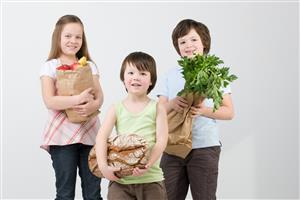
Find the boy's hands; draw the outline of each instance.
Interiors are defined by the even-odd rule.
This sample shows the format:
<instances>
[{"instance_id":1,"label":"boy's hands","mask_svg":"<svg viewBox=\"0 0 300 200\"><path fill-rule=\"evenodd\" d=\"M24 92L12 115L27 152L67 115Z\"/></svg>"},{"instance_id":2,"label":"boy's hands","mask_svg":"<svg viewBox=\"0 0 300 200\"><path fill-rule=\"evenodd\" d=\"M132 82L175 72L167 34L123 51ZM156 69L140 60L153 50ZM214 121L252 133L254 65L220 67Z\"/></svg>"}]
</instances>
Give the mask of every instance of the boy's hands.
<instances>
[{"instance_id":1,"label":"boy's hands","mask_svg":"<svg viewBox=\"0 0 300 200\"><path fill-rule=\"evenodd\" d=\"M103 167L100 169L103 176L109 180L114 181L118 180L120 179L116 176L115 176L114 172L118 171L121 169L119 168L108 166L104 167Z\"/></svg>"},{"instance_id":2,"label":"boy's hands","mask_svg":"<svg viewBox=\"0 0 300 200\"><path fill-rule=\"evenodd\" d=\"M191 107L190 112L191 117L195 118L195 117L203 115L204 110L205 106L204 101L203 101L199 104Z\"/></svg>"},{"instance_id":3,"label":"boy's hands","mask_svg":"<svg viewBox=\"0 0 300 200\"><path fill-rule=\"evenodd\" d=\"M188 105L188 103L186 99L182 97L178 96L175 97L175 98L169 101L169 104L172 109L178 112L182 113L184 108L186 108Z\"/></svg>"},{"instance_id":4,"label":"boy's hands","mask_svg":"<svg viewBox=\"0 0 300 200\"><path fill-rule=\"evenodd\" d=\"M188 103L186 99L182 97L178 96L175 97L175 98L169 101L169 104L172 109L180 113L182 113L185 108L188 107ZM203 114L205 107L204 101L200 101L202 102L197 105L193 106L192 106L189 112L190 112L190 116L194 118L198 116L203 115Z\"/></svg>"},{"instance_id":5,"label":"boy's hands","mask_svg":"<svg viewBox=\"0 0 300 200\"><path fill-rule=\"evenodd\" d=\"M140 176L144 174L149 170L149 166L147 165L145 165L145 168L140 168L136 167L133 169L133 173L132 176Z\"/></svg>"}]
</instances>

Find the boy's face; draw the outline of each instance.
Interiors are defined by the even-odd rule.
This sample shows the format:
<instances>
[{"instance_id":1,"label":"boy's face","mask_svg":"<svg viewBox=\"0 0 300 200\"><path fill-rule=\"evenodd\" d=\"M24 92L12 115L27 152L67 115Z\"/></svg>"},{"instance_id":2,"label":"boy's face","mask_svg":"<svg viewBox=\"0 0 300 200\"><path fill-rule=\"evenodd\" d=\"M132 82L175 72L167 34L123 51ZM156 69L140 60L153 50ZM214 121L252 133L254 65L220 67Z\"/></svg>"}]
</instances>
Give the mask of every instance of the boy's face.
<instances>
[{"instance_id":1,"label":"boy's face","mask_svg":"<svg viewBox=\"0 0 300 200\"><path fill-rule=\"evenodd\" d=\"M62 31L61 34L61 39L60 43L62 52L64 55L71 56L75 56L76 54L80 49L82 45L83 30L81 25L78 23L69 23L64 26Z\"/></svg>"},{"instance_id":2,"label":"boy's face","mask_svg":"<svg viewBox=\"0 0 300 200\"><path fill-rule=\"evenodd\" d=\"M182 37L178 38L178 46L180 51L180 55L183 57L186 56L190 58L194 56L194 54L203 54L204 47L202 43L201 39L197 32L193 29L191 29L188 34Z\"/></svg>"},{"instance_id":3,"label":"boy's face","mask_svg":"<svg viewBox=\"0 0 300 200\"><path fill-rule=\"evenodd\" d=\"M124 72L124 83L128 93L132 93L140 95L147 94L148 89L151 84L152 86L151 79L151 75L149 71L139 71L135 66L130 63L126 63L126 68Z\"/></svg>"}]
</instances>

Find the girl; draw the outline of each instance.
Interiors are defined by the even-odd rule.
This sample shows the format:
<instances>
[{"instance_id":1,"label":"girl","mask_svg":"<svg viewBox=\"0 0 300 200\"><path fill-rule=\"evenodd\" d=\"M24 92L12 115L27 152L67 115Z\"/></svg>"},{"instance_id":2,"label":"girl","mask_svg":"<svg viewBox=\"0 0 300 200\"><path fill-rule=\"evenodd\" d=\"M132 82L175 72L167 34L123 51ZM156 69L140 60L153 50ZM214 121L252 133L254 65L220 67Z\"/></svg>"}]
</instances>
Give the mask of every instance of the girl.
<instances>
[{"instance_id":1,"label":"girl","mask_svg":"<svg viewBox=\"0 0 300 200\"><path fill-rule=\"evenodd\" d=\"M120 73L120 77L123 82L128 93L127 97L122 101L111 106L96 138L96 152L98 165L104 177L110 180L108 191L108 199L114 200L119 199L126 200L126 199L149 200L158 199L162 200L167 198L163 180L163 174L159 164L160 157L166 146L168 136L166 111L163 106L151 99L146 95L154 88L156 81L156 65L154 60L150 55L140 52L135 52L128 55L123 62ZM107 140L114 126L115 126L118 134L125 134L134 133L143 136L147 141L151 150L150 157L145 169L135 168L132 175L119 179L113 173L119 169L113 167L109 167L107 163Z\"/></svg>"},{"instance_id":2,"label":"girl","mask_svg":"<svg viewBox=\"0 0 300 200\"><path fill-rule=\"evenodd\" d=\"M185 200L190 184L193 199L202 199L211 200L216 199L216 195L218 171L218 165L221 148L220 147L219 134L216 122L217 119L228 120L232 119L234 115L233 106L230 94L230 88L228 87L223 89L224 94L222 104L217 111L213 112L213 103L211 99L205 99L202 104L196 106L191 108L191 116L194 117L192 132L192 150L185 159L164 153L161 162L161 166L164 172L166 180L166 187L169 200ZM173 31L172 38L175 49L181 57L192 57L196 54L208 54L211 40L209 30L204 24L190 19L180 21ZM183 89L185 82L181 72L181 68L177 67L168 72L163 81L158 92L159 102L165 104L167 112L174 110L178 112L182 112L184 108L188 106L187 102L184 98L177 96L177 93Z\"/></svg>"},{"instance_id":3,"label":"girl","mask_svg":"<svg viewBox=\"0 0 300 200\"><path fill-rule=\"evenodd\" d=\"M55 174L56 180L56 199L74 199L75 195L75 187L78 167L81 179L82 193L84 199L102 199L100 193L100 180L91 174L88 167L88 154L94 143L100 123L98 117L94 117L86 122L78 124L69 122L63 110L70 108L74 108L79 115L87 116L99 109L103 102L103 94L99 82L99 75L96 65L91 60L87 47L83 24L77 16L71 15L64 15L57 22L52 37L52 43L50 53L47 61L41 69L40 74L43 100L49 112L49 117L44 132L43 142L41 147L50 153ZM87 89L78 95L70 96L57 96L55 84L56 76L56 67L65 64L71 65L79 60L78 59L85 55L89 61L88 63L92 70L93 76L94 88Z\"/></svg>"}]
</instances>

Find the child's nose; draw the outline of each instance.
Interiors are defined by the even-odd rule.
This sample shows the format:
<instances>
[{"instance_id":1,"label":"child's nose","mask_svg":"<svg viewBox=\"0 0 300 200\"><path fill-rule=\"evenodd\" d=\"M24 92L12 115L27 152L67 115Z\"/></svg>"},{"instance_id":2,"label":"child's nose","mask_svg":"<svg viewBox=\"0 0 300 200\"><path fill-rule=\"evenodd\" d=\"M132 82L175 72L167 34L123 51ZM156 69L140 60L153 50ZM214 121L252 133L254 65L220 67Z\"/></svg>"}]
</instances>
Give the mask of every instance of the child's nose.
<instances>
[{"instance_id":1,"label":"child's nose","mask_svg":"<svg viewBox=\"0 0 300 200\"><path fill-rule=\"evenodd\" d=\"M187 40L186 45L187 47L191 47L192 46L192 42L188 41Z\"/></svg>"},{"instance_id":2,"label":"child's nose","mask_svg":"<svg viewBox=\"0 0 300 200\"><path fill-rule=\"evenodd\" d=\"M72 43L76 43L76 41L77 41L75 37L72 37L71 40Z\"/></svg>"},{"instance_id":3,"label":"child's nose","mask_svg":"<svg viewBox=\"0 0 300 200\"><path fill-rule=\"evenodd\" d=\"M139 80L139 75L137 74L136 73L133 77L134 80Z\"/></svg>"}]
</instances>

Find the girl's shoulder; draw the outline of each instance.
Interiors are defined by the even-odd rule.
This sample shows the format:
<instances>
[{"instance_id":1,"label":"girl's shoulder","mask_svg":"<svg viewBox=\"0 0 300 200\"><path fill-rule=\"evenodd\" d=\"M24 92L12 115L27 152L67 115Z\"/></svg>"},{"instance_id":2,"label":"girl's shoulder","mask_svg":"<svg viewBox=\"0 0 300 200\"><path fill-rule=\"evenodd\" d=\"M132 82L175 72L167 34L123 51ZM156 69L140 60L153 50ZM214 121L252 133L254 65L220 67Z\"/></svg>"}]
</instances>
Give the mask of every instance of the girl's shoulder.
<instances>
[{"instance_id":1,"label":"girl's shoulder","mask_svg":"<svg viewBox=\"0 0 300 200\"><path fill-rule=\"evenodd\" d=\"M49 59L51 60L47 60L44 64L44 66L48 66L48 67L52 66L56 67L60 65L60 63L59 59Z\"/></svg>"},{"instance_id":2,"label":"girl's shoulder","mask_svg":"<svg viewBox=\"0 0 300 200\"><path fill-rule=\"evenodd\" d=\"M47 61L42 65L42 66L40 70L40 76L49 76L53 78L57 77L56 76L55 73L56 75L56 68L60 65L60 61L57 59L52 59Z\"/></svg>"},{"instance_id":3,"label":"girl's shoulder","mask_svg":"<svg viewBox=\"0 0 300 200\"><path fill-rule=\"evenodd\" d=\"M97 64L92 61L87 61L87 62L90 67L92 71L92 74L95 75L99 75L99 73L98 66L96 65Z\"/></svg>"}]
</instances>

